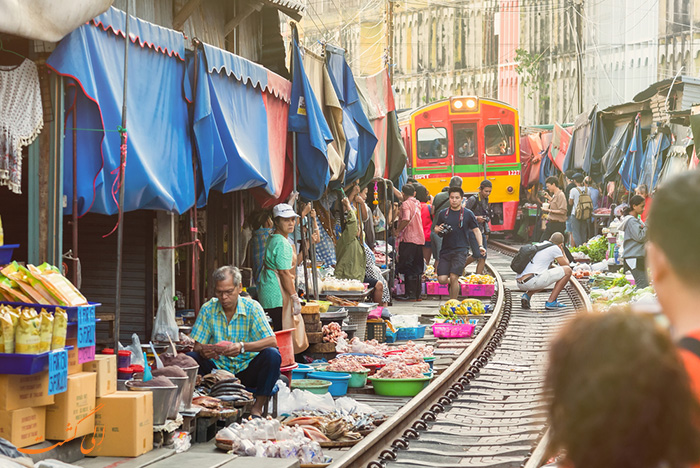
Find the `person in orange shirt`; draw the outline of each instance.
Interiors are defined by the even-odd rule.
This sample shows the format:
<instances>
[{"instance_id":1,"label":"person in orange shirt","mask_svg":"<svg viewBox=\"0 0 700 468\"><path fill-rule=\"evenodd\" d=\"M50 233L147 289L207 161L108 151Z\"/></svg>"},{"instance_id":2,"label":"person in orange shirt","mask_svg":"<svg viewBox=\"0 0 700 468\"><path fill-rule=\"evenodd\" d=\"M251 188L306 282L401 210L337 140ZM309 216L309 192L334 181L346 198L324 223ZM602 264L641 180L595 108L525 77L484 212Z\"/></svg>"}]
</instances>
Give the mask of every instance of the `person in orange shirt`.
<instances>
[{"instance_id":1,"label":"person in orange shirt","mask_svg":"<svg viewBox=\"0 0 700 468\"><path fill-rule=\"evenodd\" d=\"M673 336L676 341L696 395L700 401L700 314L698 310L700 303L700 171L692 170L681 174L665 182L663 186L656 191L653 205L649 213L648 221L647 264L651 271L651 279L664 314L668 317L671 323Z\"/></svg>"},{"instance_id":2,"label":"person in orange shirt","mask_svg":"<svg viewBox=\"0 0 700 468\"><path fill-rule=\"evenodd\" d=\"M643 222L646 222L651 208L652 197L649 193L648 188L646 184L641 184L635 189L635 193L645 198L645 208L643 212L640 217Z\"/></svg>"}]
</instances>

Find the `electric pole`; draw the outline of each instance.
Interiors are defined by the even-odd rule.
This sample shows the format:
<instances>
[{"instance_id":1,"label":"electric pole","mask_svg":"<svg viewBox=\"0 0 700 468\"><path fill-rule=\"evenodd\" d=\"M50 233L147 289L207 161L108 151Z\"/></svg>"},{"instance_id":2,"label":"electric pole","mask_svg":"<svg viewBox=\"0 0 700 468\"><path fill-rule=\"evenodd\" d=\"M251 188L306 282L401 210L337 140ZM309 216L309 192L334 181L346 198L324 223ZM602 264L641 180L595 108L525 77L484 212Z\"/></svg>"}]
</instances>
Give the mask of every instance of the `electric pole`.
<instances>
[{"instance_id":1,"label":"electric pole","mask_svg":"<svg viewBox=\"0 0 700 468\"><path fill-rule=\"evenodd\" d=\"M387 0L386 5L386 32L387 40L386 59L386 63L390 80L393 82L394 64L394 0Z\"/></svg>"},{"instance_id":2,"label":"electric pole","mask_svg":"<svg viewBox=\"0 0 700 468\"><path fill-rule=\"evenodd\" d=\"M583 60L582 56L583 52L583 0L579 0L574 6L577 14L576 16L577 50L577 61L578 101L578 115L584 111L583 106Z\"/></svg>"}]
</instances>

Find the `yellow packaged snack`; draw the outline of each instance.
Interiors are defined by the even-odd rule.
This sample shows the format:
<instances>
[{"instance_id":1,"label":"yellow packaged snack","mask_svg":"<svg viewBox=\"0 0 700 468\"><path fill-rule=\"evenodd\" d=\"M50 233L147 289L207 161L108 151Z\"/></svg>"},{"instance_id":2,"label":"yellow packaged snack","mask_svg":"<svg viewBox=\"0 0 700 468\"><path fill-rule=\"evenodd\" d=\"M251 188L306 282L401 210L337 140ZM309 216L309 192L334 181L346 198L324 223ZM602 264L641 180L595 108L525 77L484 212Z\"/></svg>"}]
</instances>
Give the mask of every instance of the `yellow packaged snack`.
<instances>
[{"instance_id":1,"label":"yellow packaged snack","mask_svg":"<svg viewBox=\"0 0 700 468\"><path fill-rule=\"evenodd\" d=\"M25 308L22 312L19 318L15 333L15 352L21 354L39 354L41 339L41 319L34 309Z\"/></svg>"},{"instance_id":2,"label":"yellow packaged snack","mask_svg":"<svg viewBox=\"0 0 700 468\"><path fill-rule=\"evenodd\" d=\"M3 334L4 347L5 353L14 353L14 343L15 331L18 321L18 316L11 307L5 307L4 312L0 314L0 325L3 331L2 336Z\"/></svg>"},{"instance_id":3,"label":"yellow packaged snack","mask_svg":"<svg viewBox=\"0 0 700 468\"><path fill-rule=\"evenodd\" d=\"M46 310L42 308L40 316L41 321L40 336L40 342L39 353L47 352L51 350L53 327L54 317Z\"/></svg>"},{"instance_id":4,"label":"yellow packaged snack","mask_svg":"<svg viewBox=\"0 0 700 468\"><path fill-rule=\"evenodd\" d=\"M67 331L67 326L68 320L66 311L57 307L54 312L53 330L51 342L51 350L63 349L65 346Z\"/></svg>"}]
</instances>

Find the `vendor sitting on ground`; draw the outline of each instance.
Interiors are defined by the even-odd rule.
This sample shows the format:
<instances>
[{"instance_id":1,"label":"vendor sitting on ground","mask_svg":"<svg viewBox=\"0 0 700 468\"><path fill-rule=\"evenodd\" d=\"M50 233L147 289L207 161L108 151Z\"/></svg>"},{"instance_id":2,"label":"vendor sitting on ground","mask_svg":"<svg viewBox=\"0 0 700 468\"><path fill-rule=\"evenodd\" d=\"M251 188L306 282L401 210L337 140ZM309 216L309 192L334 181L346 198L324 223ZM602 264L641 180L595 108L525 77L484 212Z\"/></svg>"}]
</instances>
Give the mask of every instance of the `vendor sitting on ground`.
<instances>
[{"instance_id":1,"label":"vendor sitting on ground","mask_svg":"<svg viewBox=\"0 0 700 468\"><path fill-rule=\"evenodd\" d=\"M212 276L215 286L216 296L203 305L198 315L190 336L195 342L194 351L188 354L199 363L199 374L206 375L216 368L226 370L235 374L246 387L254 389L255 402L250 412L252 416L260 416L280 375L281 356L277 348L276 338L259 303L247 297L241 297L241 274L238 268L233 266L224 266L217 269Z\"/></svg>"},{"instance_id":2,"label":"vendor sitting on ground","mask_svg":"<svg viewBox=\"0 0 700 468\"><path fill-rule=\"evenodd\" d=\"M554 283L554 287L544 307L548 310L557 310L567 306L557 301L557 297L571 277L572 271L564 249L564 236L559 232L554 232L550 238L549 242L538 244L539 250L521 273L515 278L519 289L525 292L522 296L521 302L524 309L530 309L530 300L535 293L543 291ZM550 268L554 261L559 265Z\"/></svg>"}]
</instances>

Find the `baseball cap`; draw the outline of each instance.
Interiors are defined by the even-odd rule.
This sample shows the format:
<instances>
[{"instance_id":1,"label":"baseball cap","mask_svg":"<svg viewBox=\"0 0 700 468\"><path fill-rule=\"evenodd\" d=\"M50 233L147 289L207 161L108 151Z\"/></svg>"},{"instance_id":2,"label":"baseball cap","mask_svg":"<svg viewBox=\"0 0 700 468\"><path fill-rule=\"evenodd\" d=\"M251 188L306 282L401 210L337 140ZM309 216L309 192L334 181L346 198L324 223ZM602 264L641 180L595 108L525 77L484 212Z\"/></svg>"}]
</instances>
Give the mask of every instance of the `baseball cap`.
<instances>
[{"instance_id":1,"label":"baseball cap","mask_svg":"<svg viewBox=\"0 0 700 468\"><path fill-rule=\"evenodd\" d=\"M273 218L279 217L284 218L288 218L299 217L294 210L291 205L284 203L276 205L273 209Z\"/></svg>"}]
</instances>

